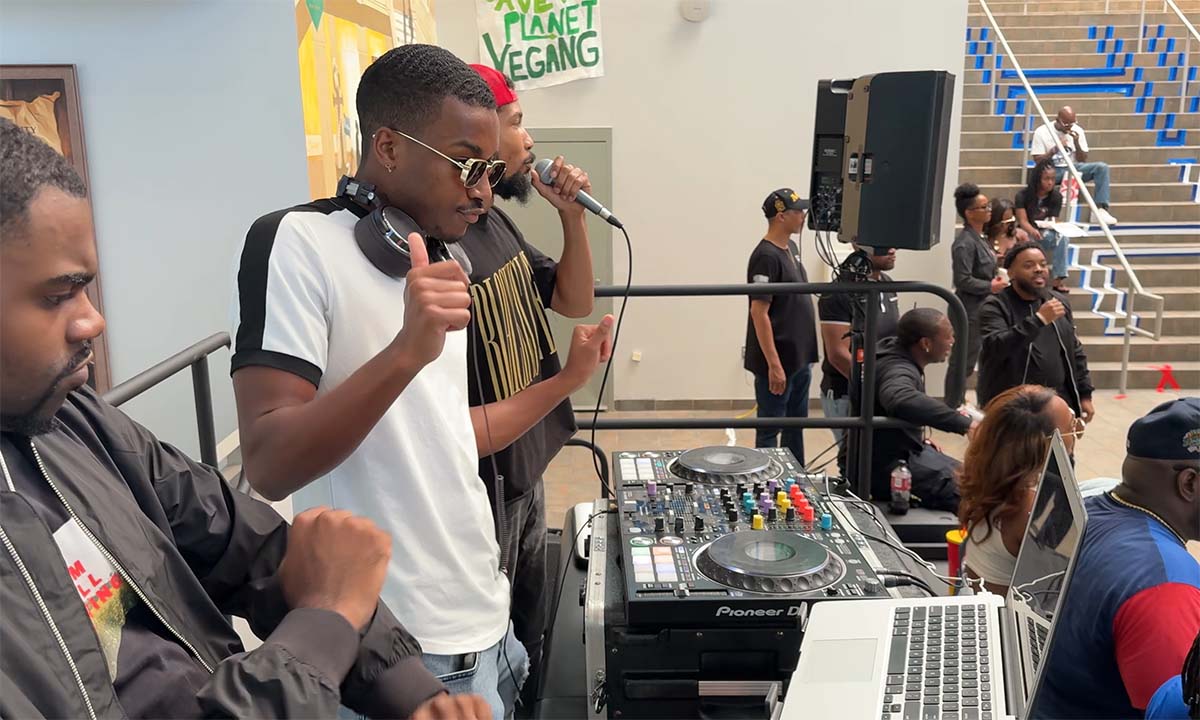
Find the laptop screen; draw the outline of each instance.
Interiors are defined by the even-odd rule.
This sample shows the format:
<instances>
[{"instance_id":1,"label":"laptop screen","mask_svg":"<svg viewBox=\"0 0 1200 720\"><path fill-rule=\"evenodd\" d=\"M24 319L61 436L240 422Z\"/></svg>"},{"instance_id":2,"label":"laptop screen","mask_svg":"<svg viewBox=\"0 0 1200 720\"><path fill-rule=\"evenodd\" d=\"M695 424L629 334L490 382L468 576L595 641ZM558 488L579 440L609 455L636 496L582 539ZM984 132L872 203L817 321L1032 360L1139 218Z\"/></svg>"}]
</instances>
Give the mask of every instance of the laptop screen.
<instances>
[{"instance_id":1,"label":"laptop screen","mask_svg":"<svg viewBox=\"0 0 1200 720\"><path fill-rule=\"evenodd\" d=\"M1070 566L1079 546L1085 522L1081 501L1065 449L1056 435L1037 491L1032 512L1020 548L1011 585L1011 599L1024 604L1047 623L1052 621L1059 607Z\"/></svg>"}]
</instances>

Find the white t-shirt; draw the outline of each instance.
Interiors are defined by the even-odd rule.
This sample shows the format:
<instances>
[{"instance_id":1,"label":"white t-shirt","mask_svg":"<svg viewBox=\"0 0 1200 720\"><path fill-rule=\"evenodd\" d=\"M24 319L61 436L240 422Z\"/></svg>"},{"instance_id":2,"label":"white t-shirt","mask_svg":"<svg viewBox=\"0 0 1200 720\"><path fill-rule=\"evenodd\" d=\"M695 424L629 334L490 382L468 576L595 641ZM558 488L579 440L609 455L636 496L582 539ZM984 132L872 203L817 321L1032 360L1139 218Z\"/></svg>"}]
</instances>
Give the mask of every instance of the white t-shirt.
<instances>
[{"instance_id":1,"label":"white t-shirt","mask_svg":"<svg viewBox=\"0 0 1200 720\"><path fill-rule=\"evenodd\" d=\"M502 639L509 619L509 584L499 569L499 552L488 495L477 471L477 449L468 407L466 332L451 332L439 358L422 369L346 461L292 496L296 512L323 504L370 518L393 537L393 553L381 597L428 653L457 654L482 651ZM371 265L356 245L352 230L363 210L345 199L331 199L263 216L249 230L239 258L233 307L234 348L233 369L259 364L279 368L313 381L319 396L331 391L391 342L403 324L405 282L388 277Z\"/></svg>"},{"instance_id":2,"label":"white t-shirt","mask_svg":"<svg viewBox=\"0 0 1200 720\"><path fill-rule=\"evenodd\" d=\"M1058 132L1054 125L1041 125L1036 129L1033 135L1030 152L1034 156L1043 155L1051 151L1055 152L1053 163L1056 167L1067 167L1067 162L1057 150L1053 135L1057 133L1073 162L1076 149L1086 153L1090 151L1083 128L1075 123L1071 129L1075 132L1078 138L1078 147L1075 146L1075 140L1070 134Z\"/></svg>"}]
</instances>

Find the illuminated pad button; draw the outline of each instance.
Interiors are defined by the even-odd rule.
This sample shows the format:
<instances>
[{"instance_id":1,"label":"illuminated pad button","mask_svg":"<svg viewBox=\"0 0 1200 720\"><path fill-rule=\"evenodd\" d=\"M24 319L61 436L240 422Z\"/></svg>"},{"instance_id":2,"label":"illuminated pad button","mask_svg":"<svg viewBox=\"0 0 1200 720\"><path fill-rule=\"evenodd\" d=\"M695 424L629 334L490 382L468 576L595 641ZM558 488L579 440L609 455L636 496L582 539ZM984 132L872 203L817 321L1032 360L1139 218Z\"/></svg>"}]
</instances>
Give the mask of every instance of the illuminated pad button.
<instances>
[{"instance_id":1,"label":"illuminated pad button","mask_svg":"<svg viewBox=\"0 0 1200 720\"><path fill-rule=\"evenodd\" d=\"M630 539L631 545L635 546L635 555L637 550L654 544L654 539L643 537L634 537ZM638 528L630 528L634 530Z\"/></svg>"}]
</instances>

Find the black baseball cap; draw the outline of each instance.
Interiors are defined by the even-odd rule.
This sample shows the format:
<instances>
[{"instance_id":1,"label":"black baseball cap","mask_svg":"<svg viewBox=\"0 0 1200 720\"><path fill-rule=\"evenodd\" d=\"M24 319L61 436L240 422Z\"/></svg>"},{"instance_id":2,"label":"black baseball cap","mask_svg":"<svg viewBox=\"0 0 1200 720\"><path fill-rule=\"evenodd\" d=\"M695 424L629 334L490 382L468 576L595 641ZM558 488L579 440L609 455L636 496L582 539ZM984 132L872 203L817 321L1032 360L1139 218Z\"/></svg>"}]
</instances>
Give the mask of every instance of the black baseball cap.
<instances>
[{"instance_id":1,"label":"black baseball cap","mask_svg":"<svg viewBox=\"0 0 1200 720\"><path fill-rule=\"evenodd\" d=\"M810 206L809 200L803 199L793 190L789 188L782 188L771 193L763 202L762 208L766 218L772 218L777 214L789 210L796 210L807 211Z\"/></svg>"},{"instance_id":2,"label":"black baseball cap","mask_svg":"<svg viewBox=\"0 0 1200 720\"><path fill-rule=\"evenodd\" d=\"M1200 397L1186 397L1161 404L1131 424L1127 437L1127 454L1138 458L1162 460L1200 460Z\"/></svg>"}]
</instances>

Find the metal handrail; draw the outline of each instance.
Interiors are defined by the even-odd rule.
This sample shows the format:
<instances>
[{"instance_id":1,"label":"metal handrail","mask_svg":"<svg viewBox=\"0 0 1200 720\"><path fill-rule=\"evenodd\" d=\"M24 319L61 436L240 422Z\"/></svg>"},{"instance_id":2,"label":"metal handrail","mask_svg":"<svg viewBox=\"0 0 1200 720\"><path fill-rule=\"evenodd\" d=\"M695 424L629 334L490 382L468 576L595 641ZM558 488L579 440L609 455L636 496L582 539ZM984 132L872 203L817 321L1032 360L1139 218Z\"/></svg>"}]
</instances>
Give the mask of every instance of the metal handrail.
<instances>
[{"instance_id":1,"label":"metal handrail","mask_svg":"<svg viewBox=\"0 0 1200 720\"><path fill-rule=\"evenodd\" d=\"M1200 43L1200 34L1173 0L1164 0L1164 12L1169 8L1174 12L1188 31L1185 36L1184 59L1184 64L1181 81L1179 112L1185 113L1191 65L1190 45L1193 37ZM1144 21L1139 27L1139 53L1141 49L1141 42L1145 32ZM1142 0L1143 18L1146 0Z\"/></svg>"},{"instance_id":2,"label":"metal handrail","mask_svg":"<svg viewBox=\"0 0 1200 720\"><path fill-rule=\"evenodd\" d=\"M1070 173L1077 183L1080 194L1086 202L1094 219L1098 221L1104 235L1126 274L1130 286L1123 328L1124 342L1120 386L1120 393L1126 394L1131 335L1136 334L1158 341L1161 337L1165 306L1164 297L1145 290L1107 223L1100 215L1096 204L1073 160L1068 153L1057 133L1050 133L1058 151L1066 161ZM986 0L978 0L987 17L991 27L1024 87L1027 96L1045 126L1052 123L1036 95L989 6ZM1145 297L1154 306L1155 318L1153 331L1147 331L1131 323L1138 297ZM995 92L988 102L995 103ZM1025 166L1025 156L1022 156L1022 170ZM998 68L993 68L994 76ZM1023 132L1030 131L1027 126Z\"/></svg>"},{"instance_id":3,"label":"metal handrail","mask_svg":"<svg viewBox=\"0 0 1200 720\"><path fill-rule=\"evenodd\" d=\"M114 406L119 406L156 386L189 366L192 371L193 389L201 462L216 468L218 462L213 409L207 359L210 354L230 345L229 333L221 332L212 335L138 374L113 388L103 395L104 400Z\"/></svg>"},{"instance_id":4,"label":"metal handrail","mask_svg":"<svg viewBox=\"0 0 1200 720\"><path fill-rule=\"evenodd\" d=\"M897 419L875 416L876 349L878 338L877 318L881 293L921 292L934 295L947 302L947 315L956 337L969 339L967 315L961 300L945 287L922 281L853 283L849 282L691 285L596 286L595 297L699 297L801 294L846 294L867 296L862 332L862 361L852 356L852 377L862 377L856 414L846 418L611 418L577 421L580 430L655 428L754 427L845 428L852 432L846 438L847 478L851 479L860 495L865 497L870 491L870 470L875 429L909 427L908 423ZM967 341L955 343L951 351L944 389L945 403L956 408L963 402L965 391ZM853 399L856 380L851 380L851 394Z\"/></svg>"}]
</instances>

